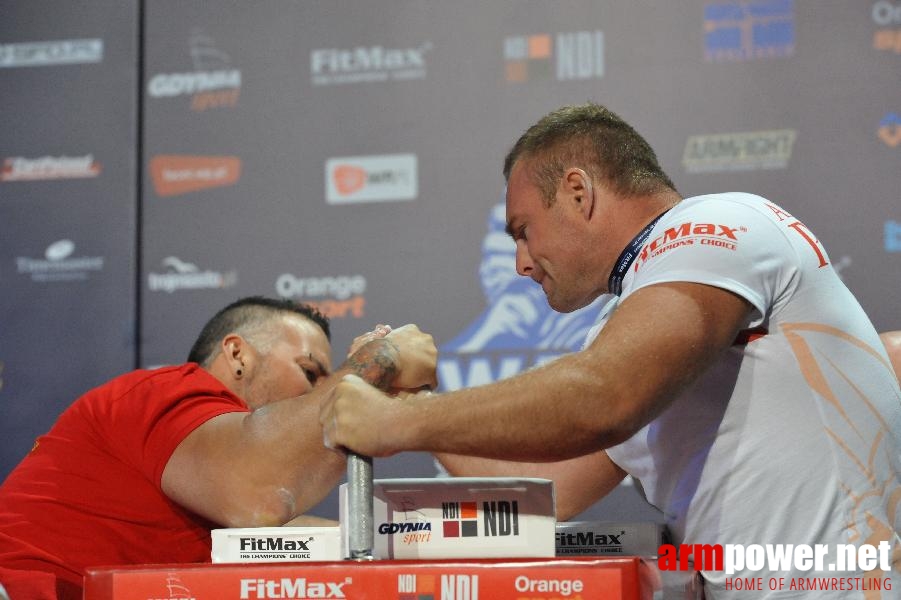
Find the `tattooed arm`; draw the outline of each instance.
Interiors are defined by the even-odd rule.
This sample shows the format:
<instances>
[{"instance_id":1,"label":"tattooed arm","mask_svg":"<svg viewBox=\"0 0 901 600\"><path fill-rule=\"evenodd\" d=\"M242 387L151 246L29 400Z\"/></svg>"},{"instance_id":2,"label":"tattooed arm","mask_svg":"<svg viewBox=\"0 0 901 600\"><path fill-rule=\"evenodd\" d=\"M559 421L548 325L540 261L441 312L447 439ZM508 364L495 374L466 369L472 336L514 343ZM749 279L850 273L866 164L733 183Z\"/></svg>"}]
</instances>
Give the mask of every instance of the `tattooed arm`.
<instances>
[{"instance_id":1,"label":"tattooed arm","mask_svg":"<svg viewBox=\"0 0 901 600\"><path fill-rule=\"evenodd\" d=\"M406 325L360 346L331 374L319 380L314 388L303 396L272 402L249 413L227 413L208 420L188 435L176 449L166 466L162 483L164 492L174 501L195 513L225 527L244 527L281 525L303 514L321 501L341 479L345 470L345 454L324 448L318 419L320 403L345 375L352 374L383 390L412 389L435 386L437 351L431 336L422 332L414 325Z\"/></svg>"}]
</instances>

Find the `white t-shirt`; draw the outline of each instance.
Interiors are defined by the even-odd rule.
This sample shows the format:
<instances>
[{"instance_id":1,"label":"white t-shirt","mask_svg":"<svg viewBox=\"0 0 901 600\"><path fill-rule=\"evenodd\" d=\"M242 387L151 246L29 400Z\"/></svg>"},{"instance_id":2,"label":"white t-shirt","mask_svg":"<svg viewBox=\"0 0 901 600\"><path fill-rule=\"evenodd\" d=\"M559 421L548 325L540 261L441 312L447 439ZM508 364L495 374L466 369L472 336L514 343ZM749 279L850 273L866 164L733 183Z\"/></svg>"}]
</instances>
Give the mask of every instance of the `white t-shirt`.
<instances>
[{"instance_id":1,"label":"white t-shirt","mask_svg":"<svg viewBox=\"0 0 901 600\"><path fill-rule=\"evenodd\" d=\"M624 279L621 298L606 305L594 336L615 307L641 287L666 282L697 282L726 289L746 299L755 309L745 335L687 391L679 396L666 411L624 443L607 450L610 458L639 482L649 502L662 510L677 544L828 544L825 566L834 561L838 543L871 544L888 541L896 553L896 568L901 569L901 544L896 533L901 525L901 393L884 349L872 324L831 266L828 255L811 232L786 211L763 198L747 194L729 193L686 198L659 220ZM835 591L797 592L789 589L790 578L854 578L864 573L791 571L704 571L708 598L865 598L855 582L837 581ZM764 592L729 591L738 577L763 577ZM881 598L901 598L901 576L895 575L892 587ZM785 578L782 592L768 592L769 578ZM883 580L895 572L868 574ZM632 377L642 377L639 364Z\"/></svg>"}]
</instances>

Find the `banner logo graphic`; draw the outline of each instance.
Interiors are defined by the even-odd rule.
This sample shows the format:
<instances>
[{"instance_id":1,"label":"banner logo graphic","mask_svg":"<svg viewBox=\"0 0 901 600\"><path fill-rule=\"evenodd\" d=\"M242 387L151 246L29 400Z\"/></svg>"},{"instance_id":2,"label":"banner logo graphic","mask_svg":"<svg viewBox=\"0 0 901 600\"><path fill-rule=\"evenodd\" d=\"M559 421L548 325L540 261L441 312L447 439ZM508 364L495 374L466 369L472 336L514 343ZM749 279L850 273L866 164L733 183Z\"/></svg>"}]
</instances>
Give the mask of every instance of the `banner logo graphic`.
<instances>
[{"instance_id":1,"label":"banner logo graphic","mask_svg":"<svg viewBox=\"0 0 901 600\"><path fill-rule=\"evenodd\" d=\"M476 502L442 502L442 521L443 535L445 538L456 537L474 537L478 536L478 511Z\"/></svg>"},{"instance_id":2,"label":"banner logo graphic","mask_svg":"<svg viewBox=\"0 0 901 600\"><path fill-rule=\"evenodd\" d=\"M102 62L103 58L104 43L102 39L91 38L89 39L74 39L54 41L0 44L0 68L27 67L95 63Z\"/></svg>"},{"instance_id":3,"label":"banner logo graphic","mask_svg":"<svg viewBox=\"0 0 901 600\"><path fill-rule=\"evenodd\" d=\"M503 54L505 61L505 78L507 82L516 83L542 79L562 81L595 79L603 77L605 68L604 51L604 38L602 30L557 33L556 35L542 34L511 36L504 39Z\"/></svg>"},{"instance_id":4,"label":"banner logo graphic","mask_svg":"<svg viewBox=\"0 0 901 600\"><path fill-rule=\"evenodd\" d=\"M691 136L687 140L683 155L683 165L687 173L700 173L730 171L785 169L792 155L793 146L797 134L795 130L783 129L782 130L758 131Z\"/></svg>"},{"instance_id":5,"label":"banner logo graphic","mask_svg":"<svg viewBox=\"0 0 901 600\"><path fill-rule=\"evenodd\" d=\"M166 272L160 273L149 272L148 277L148 289L152 292L163 292L172 293L179 290L220 289L234 286L237 282L237 274L235 270L224 272L205 270L201 271L196 265L186 262L174 256L169 256L161 261Z\"/></svg>"},{"instance_id":6,"label":"banner logo graphic","mask_svg":"<svg viewBox=\"0 0 901 600\"><path fill-rule=\"evenodd\" d=\"M152 158L149 165L152 182L157 195L163 197L174 196L211 188L234 185L240 177L242 164L240 158L233 156L206 156L160 155Z\"/></svg>"},{"instance_id":7,"label":"banner logo graphic","mask_svg":"<svg viewBox=\"0 0 901 600\"><path fill-rule=\"evenodd\" d=\"M599 533L592 531L580 531L570 532L557 530L555 537L556 551L558 555L574 554L578 555L593 554L604 554L623 553L623 545L622 538L626 535L626 531L621 529L614 532Z\"/></svg>"},{"instance_id":8,"label":"banner logo graphic","mask_svg":"<svg viewBox=\"0 0 901 600\"><path fill-rule=\"evenodd\" d=\"M479 575L449 574L440 574L440 598L443 600L479 600Z\"/></svg>"},{"instance_id":9,"label":"banner logo graphic","mask_svg":"<svg viewBox=\"0 0 901 600\"><path fill-rule=\"evenodd\" d=\"M434 600L435 584L435 576L418 573L398 573L398 596L397 600Z\"/></svg>"},{"instance_id":10,"label":"banner logo graphic","mask_svg":"<svg viewBox=\"0 0 901 600\"><path fill-rule=\"evenodd\" d=\"M326 199L329 204L352 204L374 202L414 200L418 194L418 163L417 156L413 154L380 155L334 158L327 160L325 166L326 188Z\"/></svg>"},{"instance_id":11,"label":"banner logo graphic","mask_svg":"<svg viewBox=\"0 0 901 600\"><path fill-rule=\"evenodd\" d=\"M0 170L0 180L5 182L62 179L96 178L101 172L101 166L94 158L92 154L80 156L46 156L38 158L12 157L4 159L2 170Z\"/></svg>"},{"instance_id":12,"label":"banner logo graphic","mask_svg":"<svg viewBox=\"0 0 901 600\"><path fill-rule=\"evenodd\" d=\"M317 581L305 578L293 578L283 577L278 579L244 578L240 579L240 593L238 597L242 600L278 599L287 598L299 600L330 598L346 598L344 587L352 583L352 578L348 577L341 582L331 581Z\"/></svg>"},{"instance_id":13,"label":"banner logo graphic","mask_svg":"<svg viewBox=\"0 0 901 600\"><path fill-rule=\"evenodd\" d=\"M294 540L281 538L263 537L239 537L240 558L247 559L277 558L282 559L310 559L311 555L310 546L316 538L311 536L305 540L300 539Z\"/></svg>"},{"instance_id":14,"label":"banner logo graphic","mask_svg":"<svg viewBox=\"0 0 901 600\"><path fill-rule=\"evenodd\" d=\"M892 253L901 252L901 222L889 220L884 223L884 241L885 251L888 253Z\"/></svg>"},{"instance_id":15,"label":"banner logo graphic","mask_svg":"<svg viewBox=\"0 0 901 600\"><path fill-rule=\"evenodd\" d=\"M425 78L427 73L426 57L433 47L432 43L427 41L417 47L387 48L383 46L357 47L350 49L313 49L310 54L310 71L313 85L318 86L341 84L420 80Z\"/></svg>"},{"instance_id":16,"label":"banner logo graphic","mask_svg":"<svg viewBox=\"0 0 901 600\"><path fill-rule=\"evenodd\" d=\"M43 283L52 282L66 282L87 280L91 272L102 271L104 264L104 258L100 256L73 256L76 247L74 242L69 239L62 239L52 243L46 248L43 259L24 257L16 257L16 264L18 274L29 275L32 281Z\"/></svg>"},{"instance_id":17,"label":"banner logo graphic","mask_svg":"<svg viewBox=\"0 0 901 600\"><path fill-rule=\"evenodd\" d=\"M901 116L893 112L885 115L879 123L878 132L878 137L887 145L894 148L901 144Z\"/></svg>"},{"instance_id":18,"label":"banner logo graphic","mask_svg":"<svg viewBox=\"0 0 901 600\"><path fill-rule=\"evenodd\" d=\"M878 28L873 35L873 48L876 50L893 52L901 55L901 2L885 0L879 0L872 5L871 16L874 23Z\"/></svg>"},{"instance_id":19,"label":"banner logo graphic","mask_svg":"<svg viewBox=\"0 0 901 600\"><path fill-rule=\"evenodd\" d=\"M482 511L479 511L478 503L473 501L461 502L442 502L442 529L443 537L447 538L489 536L519 536L519 516L518 500L502 500L498 501L482 501ZM480 512L482 517L483 529L479 532Z\"/></svg>"},{"instance_id":20,"label":"banner logo graphic","mask_svg":"<svg viewBox=\"0 0 901 600\"><path fill-rule=\"evenodd\" d=\"M172 573L166 577L166 580L167 598L176 598L188 600L198 600L191 591L181 580L176 574Z\"/></svg>"},{"instance_id":21,"label":"banner logo graphic","mask_svg":"<svg viewBox=\"0 0 901 600\"><path fill-rule=\"evenodd\" d=\"M735 0L728 2L719 2L708 4L704 11L705 60L709 62L724 62L786 57L793 55L795 42L794 0Z\"/></svg>"},{"instance_id":22,"label":"banner logo graphic","mask_svg":"<svg viewBox=\"0 0 901 600\"><path fill-rule=\"evenodd\" d=\"M194 70L189 72L155 74L148 82L147 93L152 98L169 98L186 95L191 97L191 109L195 111L203 111L210 108L233 107L237 104L242 84L241 71L232 67L230 57L218 48L212 38L196 28L191 34L188 43Z\"/></svg>"},{"instance_id":23,"label":"banner logo graphic","mask_svg":"<svg viewBox=\"0 0 901 600\"><path fill-rule=\"evenodd\" d=\"M837 544L834 548L827 544L750 544L682 544L677 547L672 544L663 544L658 550L658 567L663 571L718 571L730 576L742 572L742 577L725 577L724 586L726 590L762 591L767 590L813 590L868 591L889 590L893 589L891 577L883 576L891 571L891 544L886 540L874 545ZM859 570L873 575L864 577L858 576Z\"/></svg>"},{"instance_id":24,"label":"banner logo graphic","mask_svg":"<svg viewBox=\"0 0 901 600\"><path fill-rule=\"evenodd\" d=\"M320 312L331 319L352 317L363 318L366 301L365 294L367 282L363 275L342 276L306 277L285 273L279 276L275 283L276 292L280 297L306 303L316 307Z\"/></svg>"}]
</instances>

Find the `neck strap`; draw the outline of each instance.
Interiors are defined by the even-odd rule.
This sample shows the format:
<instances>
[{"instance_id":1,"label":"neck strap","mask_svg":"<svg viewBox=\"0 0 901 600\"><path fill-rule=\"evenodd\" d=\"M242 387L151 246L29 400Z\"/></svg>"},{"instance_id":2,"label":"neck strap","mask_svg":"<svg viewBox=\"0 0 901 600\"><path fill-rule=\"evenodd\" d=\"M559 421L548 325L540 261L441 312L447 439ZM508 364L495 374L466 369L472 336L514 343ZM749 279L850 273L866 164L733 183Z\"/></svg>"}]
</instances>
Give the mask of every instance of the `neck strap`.
<instances>
[{"instance_id":1,"label":"neck strap","mask_svg":"<svg viewBox=\"0 0 901 600\"><path fill-rule=\"evenodd\" d=\"M656 217L641 230L626 246L617 260L608 280L608 291L618 296L622 293L622 281L629 268L637 256L639 251L648 237L651 231L659 220L666 214L667 210Z\"/></svg>"}]
</instances>

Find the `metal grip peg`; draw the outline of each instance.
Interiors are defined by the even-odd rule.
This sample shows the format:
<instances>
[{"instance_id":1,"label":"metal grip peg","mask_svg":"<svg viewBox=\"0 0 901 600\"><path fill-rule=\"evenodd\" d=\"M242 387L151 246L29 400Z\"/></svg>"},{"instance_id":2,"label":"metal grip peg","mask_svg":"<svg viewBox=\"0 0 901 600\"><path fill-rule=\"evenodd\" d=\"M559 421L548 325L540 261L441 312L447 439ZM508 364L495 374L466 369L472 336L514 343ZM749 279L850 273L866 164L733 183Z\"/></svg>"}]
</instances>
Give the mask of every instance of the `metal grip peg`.
<instances>
[{"instance_id":1,"label":"metal grip peg","mask_svg":"<svg viewBox=\"0 0 901 600\"><path fill-rule=\"evenodd\" d=\"M373 467L372 458L354 453L349 453L347 460L348 500L348 538L349 560L373 560L374 531L373 514Z\"/></svg>"}]
</instances>

